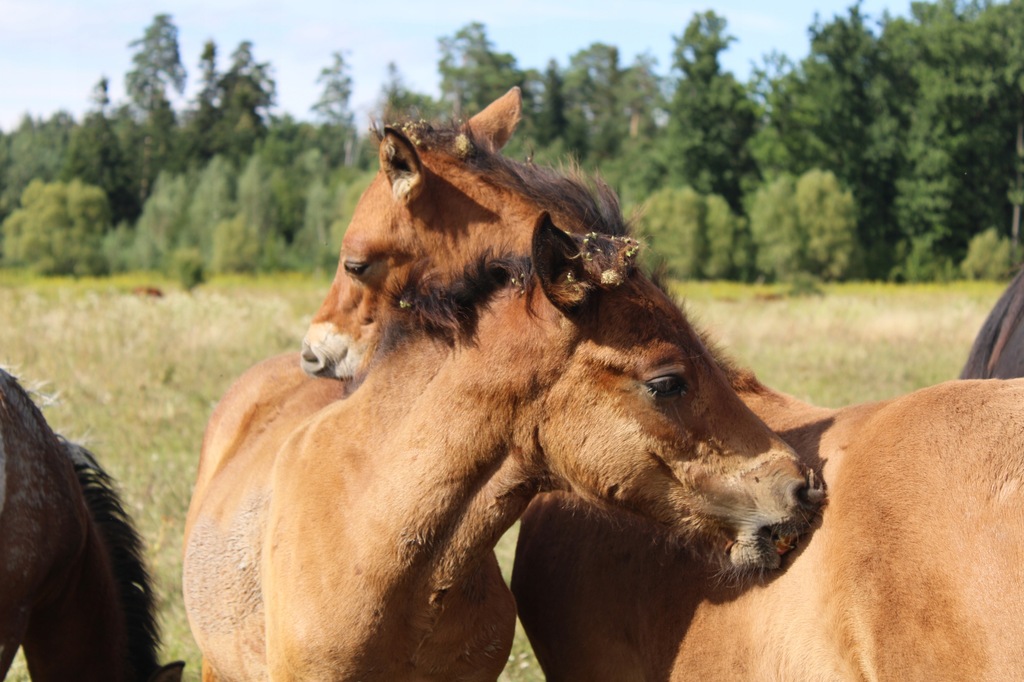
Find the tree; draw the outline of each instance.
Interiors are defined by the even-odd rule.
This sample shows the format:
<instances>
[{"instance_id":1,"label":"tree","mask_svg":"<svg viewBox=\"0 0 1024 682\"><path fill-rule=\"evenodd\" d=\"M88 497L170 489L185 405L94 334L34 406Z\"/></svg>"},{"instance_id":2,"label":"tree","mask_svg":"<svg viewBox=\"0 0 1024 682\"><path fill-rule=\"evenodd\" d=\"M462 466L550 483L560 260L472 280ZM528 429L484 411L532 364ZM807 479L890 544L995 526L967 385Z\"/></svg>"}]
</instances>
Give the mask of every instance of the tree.
<instances>
[{"instance_id":1,"label":"tree","mask_svg":"<svg viewBox=\"0 0 1024 682\"><path fill-rule=\"evenodd\" d=\"M151 195L146 202L135 229L132 264L136 268L148 270L162 270L169 264L168 258L173 249L179 246L182 234L186 228L187 214L191 193L184 175L165 173L158 176Z\"/></svg>"},{"instance_id":2,"label":"tree","mask_svg":"<svg viewBox=\"0 0 1024 682\"><path fill-rule=\"evenodd\" d=\"M731 73L722 73L718 56L735 39L725 34L726 20L709 11L694 16L681 36L675 38L674 67L680 76L669 110L670 114L667 145L669 150L668 166L675 183L688 185L703 193L721 195L737 213L742 210L741 201L745 188L757 181L757 169L749 150L748 144L755 131L755 105Z\"/></svg>"},{"instance_id":3,"label":"tree","mask_svg":"<svg viewBox=\"0 0 1024 682\"><path fill-rule=\"evenodd\" d=\"M223 112L224 94L216 64L217 50L214 40L206 40L200 59L200 87L187 121L184 133L188 142L190 160L195 163L204 164L217 155L224 152L223 125Z\"/></svg>"},{"instance_id":4,"label":"tree","mask_svg":"<svg viewBox=\"0 0 1024 682\"><path fill-rule=\"evenodd\" d=\"M1010 239L1000 236L999 229L992 227L974 236L969 243L966 257L960 265L960 269L963 276L971 280L996 280L1005 278L1010 271L1012 247Z\"/></svg>"},{"instance_id":5,"label":"tree","mask_svg":"<svg viewBox=\"0 0 1024 682\"><path fill-rule=\"evenodd\" d=\"M57 112L48 119L34 119L26 115L18 126L7 138L7 158L3 189L0 193L0 216L7 216L14 210L28 185L35 179L48 183L59 179L70 142L71 133L75 124L73 118L65 112Z\"/></svg>"},{"instance_id":6,"label":"tree","mask_svg":"<svg viewBox=\"0 0 1024 682\"><path fill-rule=\"evenodd\" d=\"M648 53L637 56L632 65L621 74L619 100L623 107L628 118L628 138L635 139L641 136L653 136L658 128L657 117L659 112L664 112L666 104L662 89L662 79L654 72L658 61Z\"/></svg>"},{"instance_id":7,"label":"tree","mask_svg":"<svg viewBox=\"0 0 1024 682\"><path fill-rule=\"evenodd\" d=\"M430 96L410 90L407 86L395 62L389 62L387 66L387 76L381 91L378 107L380 121L391 122L407 116L416 119L434 119L440 115L440 106Z\"/></svg>"},{"instance_id":8,"label":"tree","mask_svg":"<svg viewBox=\"0 0 1024 682\"><path fill-rule=\"evenodd\" d=\"M132 60L134 68L126 74L125 83L126 91L145 121L145 135L143 143L140 185L140 200L144 201L156 176L165 168L173 169L176 123L174 112L168 97L168 88L180 94L184 92L186 73L181 63L177 37L179 32L170 15L158 14L144 32L143 37L130 43L129 47L136 50Z\"/></svg>"},{"instance_id":9,"label":"tree","mask_svg":"<svg viewBox=\"0 0 1024 682\"><path fill-rule=\"evenodd\" d=\"M534 118L536 122L534 129L537 143L543 146L547 146L564 137L568 126L568 121L566 115L566 101L564 91L564 80L556 60L551 59L548 63L543 75L539 108Z\"/></svg>"},{"instance_id":10,"label":"tree","mask_svg":"<svg viewBox=\"0 0 1024 682\"><path fill-rule=\"evenodd\" d=\"M195 185L187 211L187 216L182 234L181 246L195 246L200 253L210 255L213 249L213 234L217 225L235 214L235 204L232 196L235 184L235 173L230 164L223 156L217 156L212 159L201 172Z\"/></svg>"},{"instance_id":11,"label":"tree","mask_svg":"<svg viewBox=\"0 0 1024 682\"><path fill-rule=\"evenodd\" d=\"M473 22L458 30L453 36L439 38L441 57L439 65L442 99L448 103L455 118L460 119L479 111L506 92L511 86L522 85L523 75L517 68L515 57L508 53L495 52L482 23Z\"/></svg>"},{"instance_id":12,"label":"tree","mask_svg":"<svg viewBox=\"0 0 1024 682\"><path fill-rule=\"evenodd\" d=\"M214 272L254 272L262 268L267 257L275 252L280 246L272 230L273 210L269 176L259 156L253 155L238 180L238 212L234 217L220 222L214 229L211 267Z\"/></svg>"},{"instance_id":13,"label":"tree","mask_svg":"<svg viewBox=\"0 0 1024 682\"><path fill-rule=\"evenodd\" d=\"M352 125L353 116L349 104L352 91L352 80L349 67L341 52L334 52L331 66L323 68L316 82L323 84L323 91L317 103L313 105L312 110L323 119L329 132L339 140L344 140L344 164L349 167L355 162L356 137Z\"/></svg>"},{"instance_id":14,"label":"tree","mask_svg":"<svg viewBox=\"0 0 1024 682\"><path fill-rule=\"evenodd\" d=\"M749 279L752 268L752 242L744 218L735 214L724 199L716 194L705 197L706 212L705 225L708 254L703 266L703 274L710 279Z\"/></svg>"},{"instance_id":15,"label":"tree","mask_svg":"<svg viewBox=\"0 0 1024 682\"><path fill-rule=\"evenodd\" d=\"M293 246L301 262L314 267L319 271L325 269L330 272L331 267L337 265L337 250L331 245L330 232L330 225L338 198L338 192L327 184L323 177L315 179L309 186L306 197L302 228L296 236Z\"/></svg>"},{"instance_id":16,"label":"tree","mask_svg":"<svg viewBox=\"0 0 1024 682\"><path fill-rule=\"evenodd\" d=\"M795 182L791 175L782 175L762 186L753 194L749 210L750 230L755 245L757 270L764 275L777 280L785 280L804 270L804 255L806 248L806 239L800 227L798 214L795 203Z\"/></svg>"},{"instance_id":17,"label":"tree","mask_svg":"<svg viewBox=\"0 0 1024 682\"><path fill-rule=\"evenodd\" d=\"M649 244L656 259L662 261L670 275L681 278L699 278L704 276L704 267L708 254L707 230L706 226L707 206L705 199L691 188L666 187L649 196L640 224L641 232Z\"/></svg>"},{"instance_id":18,"label":"tree","mask_svg":"<svg viewBox=\"0 0 1024 682\"><path fill-rule=\"evenodd\" d=\"M796 184L794 198L800 229L806 236L805 266L810 273L825 280L843 280L857 271L859 263L859 249L856 230L856 208L852 193L841 188L835 175L829 171L813 169L800 177Z\"/></svg>"},{"instance_id":19,"label":"tree","mask_svg":"<svg viewBox=\"0 0 1024 682\"><path fill-rule=\"evenodd\" d=\"M130 43L129 47L136 50L132 60L134 68L126 74L125 85L126 91L139 110L148 115L161 106L167 99L167 90L169 86L180 95L184 92L186 73L181 63L178 42L178 30L169 14L158 14L146 29L143 37Z\"/></svg>"},{"instance_id":20,"label":"tree","mask_svg":"<svg viewBox=\"0 0 1024 682\"><path fill-rule=\"evenodd\" d=\"M621 143L627 136L628 120L620 101L621 91L620 86L623 74L619 64L619 54L617 48L603 43L595 43L572 55L565 76L565 89L567 103L568 135L568 146L583 159L597 162L613 158L618 153Z\"/></svg>"},{"instance_id":21,"label":"tree","mask_svg":"<svg viewBox=\"0 0 1024 682\"><path fill-rule=\"evenodd\" d=\"M102 252L102 239L110 224L110 212L102 189L74 180L69 183L46 183L38 179L31 181L21 197L21 208L12 213L3 223L4 259L8 264L26 266L43 275L92 275L103 274L107 268Z\"/></svg>"},{"instance_id":22,"label":"tree","mask_svg":"<svg viewBox=\"0 0 1024 682\"><path fill-rule=\"evenodd\" d=\"M60 176L65 182L77 178L86 184L101 187L108 198L113 223L135 220L139 213L138 195L131 176L131 167L106 112L109 103L107 78L102 77L94 91L94 99L97 109L87 114L81 125L72 129L66 158Z\"/></svg>"},{"instance_id":23,"label":"tree","mask_svg":"<svg viewBox=\"0 0 1024 682\"><path fill-rule=\"evenodd\" d=\"M986 3L958 3L946 0L933 5L915 4L912 9L913 24L903 20L892 28L913 35L912 71L916 85L913 114L908 131L906 170L897 183L896 211L901 234L910 255L921 256L923 265L931 255L938 268L945 270L947 261L960 262L973 235L989 227L1009 224L1012 209L1006 193L1016 176L1015 140L1019 119L1019 91L1004 78L1008 61L1006 53L1007 16ZM922 250L927 243L931 254Z\"/></svg>"},{"instance_id":24,"label":"tree","mask_svg":"<svg viewBox=\"0 0 1024 682\"><path fill-rule=\"evenodd\" d=\"M239 164L251 154L257 142L266 136L270 108L274 105L276 97L276 85L272 77L269 64L256 62L250 41L242 41L231 57L231 67L220 80L220 89L223 94L223 114L220 133L222 147L230 158Z\"/></svg>"}]
</instances>

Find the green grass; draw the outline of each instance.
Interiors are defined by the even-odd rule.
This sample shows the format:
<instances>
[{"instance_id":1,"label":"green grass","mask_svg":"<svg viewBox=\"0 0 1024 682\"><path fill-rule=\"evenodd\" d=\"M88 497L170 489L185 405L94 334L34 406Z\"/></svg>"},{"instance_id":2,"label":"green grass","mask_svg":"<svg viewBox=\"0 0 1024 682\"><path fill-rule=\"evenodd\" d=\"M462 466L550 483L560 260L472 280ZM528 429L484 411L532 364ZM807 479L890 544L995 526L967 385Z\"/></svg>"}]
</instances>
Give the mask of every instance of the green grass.
<instances>
[{"instance_id":1,"label":"green grass","mask_svg":"<svg viewBox=\"0 0 1024 682\"><path fill-rule=\"evenodd\" d=\"M186 659L186 680L198 679L200 656L188 630L180 593L181 537L203 430L211 409L233 379L254 362L278 352L297 349L306 326L327 288L327 281L300 277L217 280L187 294L166 280L139 275L111 280L46 280L0 271L0 362L27 383L60 398L44 412L54 429L91 447L107 470L120 482L127 504L148 544L148 557L158 585L165 645L163 660ZM823 296L777 297L782 288L688 283L676 285L692 316L738 361L754 368L765 383L816 403L833 406L893 396L957 376L978 328L1003 288L998 284L899 286L869 284L823 287ZM503 680L540 680L541 674L520 631ZM507 572L514 549L514 530L498 545L499 558ZM164 298L143 298L130 294L139 285L155 285L166 291ZM7 679L28 679L20 666Z\"/></svg>"}]
</instances>

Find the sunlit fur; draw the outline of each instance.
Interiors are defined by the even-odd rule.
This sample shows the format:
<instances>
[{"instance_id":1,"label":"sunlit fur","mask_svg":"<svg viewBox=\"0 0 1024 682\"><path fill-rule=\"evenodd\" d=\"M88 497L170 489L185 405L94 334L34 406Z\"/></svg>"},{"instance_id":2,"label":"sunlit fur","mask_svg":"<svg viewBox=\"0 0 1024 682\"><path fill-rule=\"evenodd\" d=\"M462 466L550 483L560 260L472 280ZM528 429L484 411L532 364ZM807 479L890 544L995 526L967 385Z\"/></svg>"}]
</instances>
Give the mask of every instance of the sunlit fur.
<instances>
[{"instance_id":1,"label":"sunlit fur","mask_svg":"<svg viewBox=\"0 0 1024 682\"><path fill-rule=\"evenodd\" d=\"M407 121L379 130L381 171L361 198L343 240L337 272L323 303L314 316L303 343L302 366L310 375L340 379L349 379L370 359L377 334L375 319L384 292L409 278L409 268L426 256L438 276L452 277L468 262L487 249L526 254L534 224L544 211L563 229L580 234L598 229L606 235L627 235L628 226L621 213L615 193L598 179L589 179L575 169L564 173L503 157L499 151L519 121L521 102L517 88L462 125ZM345 272L346 261L369 264L365 276L356 279Z\"/></svg>"},{"instance_id":2,"label":"sunlit fur","mask_svg":"<svg viewBox=\"0 0 1024 682\"><path fill-rule=\"evenodd\" d=\"M344 676L391 679L495 679L505 662L514 624L514 605L489 548L537 490L559 488L654 519L677 535L706 539L719 555L753 517L765 525L799 524L815 506L791 451L737 402L717 364L664 292L631 267L636 254L612 191L581 179L502 160L496 154L519 121L519 96L514 90L468 121L448 149L428 149L398 131L382 131L381 173L361 199L343 243L337 278L315 321L363 344L360 380L343 382L304 376L296 354L274 357L245 372L221 400L208 424L186 525L184 590L190 623L204 656L204 679L262 679L272 668L281 679ZM548 216L577 237L550 230L547 256L526 283L510 271L491 297L464 281L465 272L497 273L483 253L530 254L536 229ZM684 394L656 401L644 383L666 363L687 382ZM340 376L308 347L302 360L326 377ZM614 254L616 267L589 267L583 252ZM430 314L423 300L438 304L455 318ZM766 564L779 560L772 550L754 559ZM430 290L428 299L404 294Z\"/></svg>"},{"instance_id":3,"label":"sunlit fur","mask_svg":"<svg viewBox=\"0 0 1024 682\"><path fill-rule=\"evenodd\" d=\"M0 478L5 491L0 508L0 676L5 675L19 646L23 646L32 680L174 681L181 678L180 663L161 668L157 663L158 630L155 618L154 596L143 560L143 546L110 479L89 451L56 435L25 391L11 375L0 368Z\"/></svg>"},{"instance_id":4,"label":"sunlit fur","mask_svg":"<svg viewBox=\"0 0 1024 682\"><path fill-rule=\"evenodd\" d=\"M770 681L877 680L1024 680L1024 465L1024 381L951 381L887 401L834 409L817 408L758 384L749 373L732 371L733 385L752 410L796 449L805 465L822 472L830 497L812 534L784 559L783 571L768 573L758 583L727 581L653 525L619 514L579 514L579 503L555 494L537 498L522 518L512 583L522 621L548 680L675 680Z\"/></svg>"},{"instance_id":5,"label":"sunlit fur","mask_svg":"<svg viewBox=\"0 0 1024 682\"><path fill-rule=\"evenodd\" d=\"M360 387L345 400L332 400L329 381L307 379L220 457L213 476L196 489L186 531L184 594L192 631L204 655L205 679L378 679L495 680L505 664L514 632L515 608L493 557L493 545L539 491L561 489L631 511L684 536L728 536L736 532L729 512L793 515L802 505L773 479L781 476L802 486L802 471L791 463L789 449L744 408L675 304L631 265L631 242L596 234L571 238L542 218L528 260L479 258L453 281L439 283L427 269L412 269L420 278L382 298L381 345ZM644 382L669 370L688 381L684 394L653 398Z\"/></svg>"}]
</instances>

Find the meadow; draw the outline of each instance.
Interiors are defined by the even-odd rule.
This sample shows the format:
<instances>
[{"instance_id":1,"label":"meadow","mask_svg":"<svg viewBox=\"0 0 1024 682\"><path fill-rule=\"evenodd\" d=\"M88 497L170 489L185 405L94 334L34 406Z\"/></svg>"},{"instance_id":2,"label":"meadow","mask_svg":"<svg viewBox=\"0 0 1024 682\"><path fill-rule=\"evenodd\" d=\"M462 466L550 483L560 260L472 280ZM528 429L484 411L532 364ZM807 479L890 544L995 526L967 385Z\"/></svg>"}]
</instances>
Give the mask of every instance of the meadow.
<instances>
[{"instance_id":1,"label":"meadow","mask_svg":"<svg viewBox=\"0 0 1024 682\"><path fill-rule=\"evenodd\" d=\"M181 539L205 422L217 400L244 369L269 355L298 349L303 332L329 284L323 277L286 277L215 280L189 293L157 278L130 277L99 280L40 280L0 271L0 363L35 391L54 430L85 443L120 484L125 501L147 543L147 555L159 590L165 661L185 659L187 680L199 679L200 655L190 635L181 597ZM821 295L790 297L781 288L710 283L681 283L675 289L693 318L735 361L753 368L764 383L820 405L833 406L885 398L957 377L979 326L1001 292L1002 283L958 283L943 285L852 284L825 287ZM521 632L502 679L510 681L543 679ZM511 566L515 529L497 547L502 566ZM138 285L156 285L166 294L158 298L132 294ZM7 679L28 680L20 660Z\"/></svg>"}]
</instances>

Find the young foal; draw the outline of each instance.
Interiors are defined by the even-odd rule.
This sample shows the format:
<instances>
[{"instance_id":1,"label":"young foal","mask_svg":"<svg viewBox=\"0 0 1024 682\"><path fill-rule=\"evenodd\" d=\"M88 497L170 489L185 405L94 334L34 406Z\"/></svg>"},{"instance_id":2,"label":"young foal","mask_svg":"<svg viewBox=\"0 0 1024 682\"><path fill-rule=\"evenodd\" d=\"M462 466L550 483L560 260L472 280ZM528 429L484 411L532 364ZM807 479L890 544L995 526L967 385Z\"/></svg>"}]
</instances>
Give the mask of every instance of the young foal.
<instances>
[{"instance_id":1,"label":"young foal","mask_svg":"<svg viewBox=\"0 0 1024 682\"><path fill-rule=\"evenodd\" d=\"M622 236L627 231L614 193L599 182L593 192L581 179L510 161L499 154L520 119L520 96L516 88L475 116L462 128L434 128L422 122L399 126L410 135L388 127L382 135L380 151L381 172L361 199L344 240L337 276L305 339L301 363L309 373L332 378L348 378L370 355L377 336L377 315L383 296L409 278L411 263L426 257L435 276L445 280L488 249L504 246L515 252L527 253L537 216L546 211L574 233L587 233L596 226ZM345 388L336 382L311 381L296 370L296 356L280 356L257 365L239 379L214 411L206 432L193 500L201 500L212 475L260 433L267 418L290 424L344 395ZM728 557L737 566L770 568L778 565L778 554L762 538L732 545ZM780 489L806 485L802 475L796 480L778 479ZM186 536L196 512L193 507L186 522ZM792 520L801 526L802 515Z\"/></svg>"},{"instance_id":2,"label":"young foal","mask_svg":"<svg viewBox=\"0 0 1024 682\"><path fill-rule=\"evenodd\" d=\"M194 499L186 542L185 601L193 631L204 654L204 679L494 680L501 673L511 645L516 607L501 577L492 549L538 491L557 488L632 510L684 536L722 543L734 538L750 551L773 551L758 529L779 523L783 534L799 531L815 507L787 447L744 408L672 300L634 269L635 241L593 234L572 239L543 218L536 229L529 266L484 260L466 276L423 294L406 286L378 316L381 343L361 388L296 425L283 405L284 423L272 417L213 476L202 499Z\"/></svg>"},{"instance_id":3,"label":"young foal","mask_svg":"<svg viewBox=\"0 0 1024 682\"><path fill-rule=\"evenodd\" d=\"M829 501L808 540L788 557L784 569L755 585L728 584L648 524L577 514L570 500L552 495L539 497L523 516L512 583L521 618L548 680L802 680L1024 680L1024 448L1024 381L952 381L886 401L833 410L813 407L736 374L741 399L800 454L805 464L821 471L829 486Z\"/></svg>"},{"instance_id":4,"label":"young foal","mask_svg":"<svg viewBox=\"0 0 1024 682\"><path fill-rule=\"evenodd\" d=\"M156 663L157 633L152 592L142 558L142 545L108 477L88 451L55 435L27 394L11 375L0 369L0 557L0 679L7 672L20 645L24 650L33 681L95 680L108 682L148 680L170 682L180 679L182 663L161 667Z\"/></svg>"}]
</instances>

